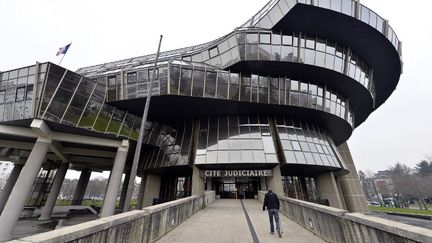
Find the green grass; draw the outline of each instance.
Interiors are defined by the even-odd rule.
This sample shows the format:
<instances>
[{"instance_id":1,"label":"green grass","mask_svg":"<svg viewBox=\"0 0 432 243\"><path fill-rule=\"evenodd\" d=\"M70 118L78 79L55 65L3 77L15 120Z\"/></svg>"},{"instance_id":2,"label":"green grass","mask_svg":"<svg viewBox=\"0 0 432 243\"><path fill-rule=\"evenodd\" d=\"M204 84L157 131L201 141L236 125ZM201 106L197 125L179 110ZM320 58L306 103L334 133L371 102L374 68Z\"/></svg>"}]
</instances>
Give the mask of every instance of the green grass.
<instances>
[{"instance_id":1,"label":"green grass","mask_svg":"<svg viewBox=\"0 0 432 243\"><path fill-rule=\"evenodd\" d=\"M432 215L432 210L419 210L415 209L399 208L384 207L374 206L368 206L370 211L379 212L390 212L405 213L423 215Z\"/></svg>"}]
</instances>

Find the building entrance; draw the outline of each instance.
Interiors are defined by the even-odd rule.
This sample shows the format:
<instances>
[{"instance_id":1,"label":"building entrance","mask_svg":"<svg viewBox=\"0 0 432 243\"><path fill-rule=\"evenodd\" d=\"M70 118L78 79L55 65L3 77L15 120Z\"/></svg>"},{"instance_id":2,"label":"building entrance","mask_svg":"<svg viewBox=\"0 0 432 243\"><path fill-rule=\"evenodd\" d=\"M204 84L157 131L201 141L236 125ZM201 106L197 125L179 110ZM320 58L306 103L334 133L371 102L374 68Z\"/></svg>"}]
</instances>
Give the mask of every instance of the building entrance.
<instances>
[{"instance_id":1,"label":"building entrance","mask_svg":"<svg viewBox=\"0 0 432 243\"><path fill-rule=\"evenodd\" d=\"M258 194L260 183L259 184L260 178L258 177L239 177L235 178L229 177L224 177L222 178L213 178L212 183L217 195L221 198L240 199L254 199Z\"/></svg>"}]
</instances>

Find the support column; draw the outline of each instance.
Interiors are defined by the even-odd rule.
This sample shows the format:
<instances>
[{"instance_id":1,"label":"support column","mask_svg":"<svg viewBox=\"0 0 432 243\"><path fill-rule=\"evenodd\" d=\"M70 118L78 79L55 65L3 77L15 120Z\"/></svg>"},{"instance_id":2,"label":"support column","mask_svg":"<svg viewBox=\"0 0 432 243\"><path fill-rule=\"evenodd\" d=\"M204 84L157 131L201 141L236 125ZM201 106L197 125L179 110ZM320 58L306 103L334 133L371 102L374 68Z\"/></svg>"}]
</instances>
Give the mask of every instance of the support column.
<instances>
[{"instance_id":1,"label":"support column","mask_svg":"<svg viewBox=\"0 0 432 243\"><path fill-rule=\"evenodd\" d=\"M269 188L267 189L271 189L274 193L281 195L284 195L283 187L282 183L282 179L280 167L278 164L273 170L272 173L273 174L272 177L266 177L268 181L267 185L268 185Z\"/></svg>"},{"instance_id":2,"label":"support column","mask_svg":"<svg viewBox=\"0 0 432 243\"><path fill-rule=\"evenodd\" d=\"M346 164L347 168L350 172L349 174L338 177L337 180L339 183L348 212L367 212L368 210L366 200L357 172L355 165L353 160L347 143L345 142L337 147L338 152L339 152Z\"/></svg>"},{"instance_id":3,"label":"support column","mask_svg":"<svg viewBox=\"0 0 432 243\"><path fill-rule=\"evenodd\" d=\"M81 173L78 181L76 190L75 190L71 204L72 205L81 205L84 197L85 196L85 192L88 185L89 180L91 175L91 170L88 168L84 168Z\"/></svg>"},{"instance_id":4,"label":"support column","mask_svg":"<svg viewBox=\"0 0 432 243\"><path fill-rule=\"evenodd\" d=\"M323 173L317 176L317 187L320 199L328 200L329 204L329 206L344 209L344 208L341 196L338 189L334 174L333 172L326 172L328 173Z\"/></svg>"},{"instance_id":5,"label":"support column","mask_svg":"<svg viewBox=\"0 0 432 243\"><path fill-rule=\"evenodd\" d=\"M49 147L51 143L51 139L39 137L36 142L18 178L0 217L0 241L6 241L12 239L13 230L19 218L21 212L31 191L33 184L42 165L45 160Z\"/></svg>"},{"instance_id":6,"label":"support column","mask_svg":"<svg viewBox=\"0 0 432 243\"><path fill-rule=\"evenodd\" d=\"M141 210L143 208L143 204L145 188L146 176L142 176L144 177L141 177L141 181L139 189L139 192L137 200L137 208L135 209Z\"/></svg>"},{"instance_id":7,"label":"support column","mask_svg":"<svg viewBox=\"0 0 432 243\"><path fill-rule=\"evenodd\" d=\"M195 195L200 196L204 194L205 189L205 185L204 178L200 176L200 170L194 165L193 164L192 181L192 188L191 195Z\"/></svg>"},{"instance_id":8,"label":"support column","mask_svg":"<svg viewBox=\"0 0 432 243\"><path fill-rule=\"evenodd\" d=\"M125 174L125 177L122 188L120 200L119 207L123 212L127 212L129 210L130 206L131 205L125 205L125 201L127 194L128 187L131 174L131 171L129 170L127 170Z\"/></svg>"},{"instance_id":9,"label":"support column","mask_svg":"<svg viewBox=\"0 0 432 243\"><path fill-rule=\"evenodd\" d=\"M39 216L39 220L47 220L51 219L51 215L53 210L59 193L64 179L66 174L69 167L69 163L62 163L58 169L57 171L52 185L46 201L44 206L40 218Z\"/></svg>"},{"instance_id":10,"label":"support column","mask_svg":"<svg viewBox=\"0 0 432 243\"><path fill-rule=\"evenodd\" d=\"M143 200L142 206L143 208L149 206L153 205L153 199L155 198L159 198L161 185L161 176L153 174L147 174L144 178L146 179L145 180Z\"/></svg>"},{"instance_id":11,"label":"support column","mask_svg":"<svg viewBox=\"0 0 432 243\"><path fill-rule=\"evenodd\" d=\"M309 196L308 194L306 180L304 176L300 176L302 177L299 177L300 186L302 190L302 194L303 200L307 201L309 200Z\"/></svg>"},{"instance_id":12,"label":"support column","mask_svg":"<svg viewBox=\"0 0 432 243\"><path fill-rule=\"evenodd\" d=\"M15 184L21 171L23 167L23 165L21 164L15 164L7 181L2 193L1 192L0 199L0 215L3 210Z\"/></svg>"},{"instance_id":13,"label":"support column","mask_svg":"<svg viewBox=\"0 0 432 243\"><path fill-rule=\"evenodd\" d=\"M123 140L122 145L118 148L114 163L112 170L110 174L110 179L108 183L103 206L100 217L102 218L105 217L110 216L114 214L115 206L117 198L119 188L121 183L121 179L123 172L128 152L129 144L128 140Z\"/></svg>"}]
</instances>

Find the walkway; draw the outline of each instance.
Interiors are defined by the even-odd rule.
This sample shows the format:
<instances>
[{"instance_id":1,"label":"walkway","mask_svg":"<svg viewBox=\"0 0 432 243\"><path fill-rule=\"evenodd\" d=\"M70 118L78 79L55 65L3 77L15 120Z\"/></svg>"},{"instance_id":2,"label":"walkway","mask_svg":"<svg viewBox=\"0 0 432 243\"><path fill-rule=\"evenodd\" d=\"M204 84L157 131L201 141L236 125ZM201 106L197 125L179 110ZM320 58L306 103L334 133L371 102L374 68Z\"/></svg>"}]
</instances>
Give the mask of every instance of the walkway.
<instances>
[{"instance_id":1,"label":"walkway","mask_svg":"<svg viewBox=\"0 0 432 243\"><path fill-rule=\"evenodd\" d=\"M325 242L289 219L285 215L280 215L282 226L284 232L282 238L278 238L277 233L273 235L270 234L267 211L263 213L261 201L255 200L249 200L221 199L214 202L204 210L198 212L185 222L173 230L157 242L159 243L184 242L219 242L223 243L228 242L238 243L243 242L263 243L268 242ZM248 223L248 216L250 220L250 226ZM242 204L243 201L244 211Z\"/></svg>"}]
</instances>

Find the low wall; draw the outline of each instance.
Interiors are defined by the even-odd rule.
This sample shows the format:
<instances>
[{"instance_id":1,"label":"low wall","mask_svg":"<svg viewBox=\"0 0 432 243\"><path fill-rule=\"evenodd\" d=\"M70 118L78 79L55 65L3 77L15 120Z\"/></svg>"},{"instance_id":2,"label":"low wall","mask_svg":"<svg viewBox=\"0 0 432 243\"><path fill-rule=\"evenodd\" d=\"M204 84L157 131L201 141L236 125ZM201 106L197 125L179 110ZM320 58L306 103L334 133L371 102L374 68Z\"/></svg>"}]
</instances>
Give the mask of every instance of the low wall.
<instances>
[{"instance_id":1,"label":"low wall","mask_svg":"<svg viewBox=\"0 0 432 243\"><path fill-rule=\"evenodd\" d=\"M215 200L215 192L205 192L204 196L193 196L161 204L144 208L143 210L136 210L107 217L72 226L67 227L15 240L11 242L42 242L46 243L57 242L78 242L82 243L91 242L154 242L186 220L194 214Z\"/></svg>"},{"instance_id":2,"label":"low wall","mask_svg":"<svg viewBox=\"0 0 432 243\"><path fill-rule=\"evenodd\" d=\"M427 229L366 215L359 213L349 213L345 210L335 208L304 201L299 200L286 197L280 196L280 212L288 217L300 225L309 230L324 240L330 242L346 242L361 243L378 242L383 243L404 242L408 243L415 242L432 242L432 230ZM259 200L263 201L266 192L259 191Z\"/></svg>"}]
</instances>

